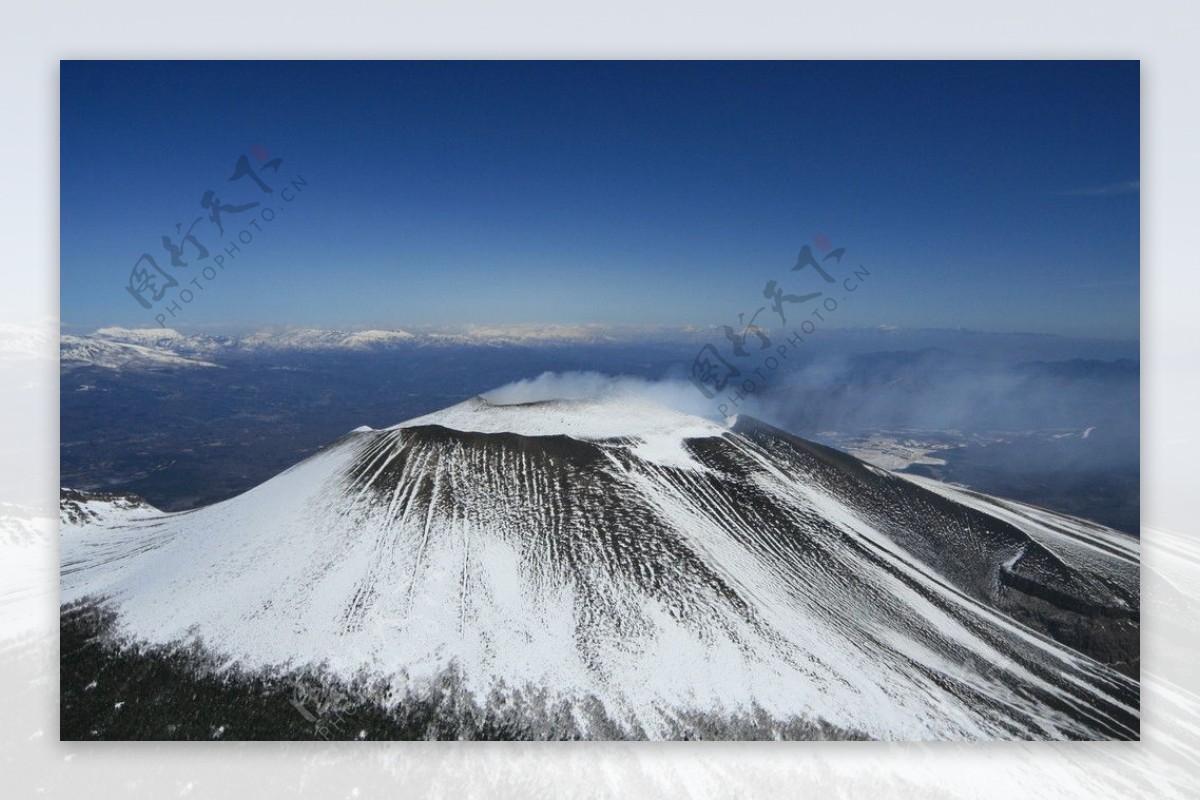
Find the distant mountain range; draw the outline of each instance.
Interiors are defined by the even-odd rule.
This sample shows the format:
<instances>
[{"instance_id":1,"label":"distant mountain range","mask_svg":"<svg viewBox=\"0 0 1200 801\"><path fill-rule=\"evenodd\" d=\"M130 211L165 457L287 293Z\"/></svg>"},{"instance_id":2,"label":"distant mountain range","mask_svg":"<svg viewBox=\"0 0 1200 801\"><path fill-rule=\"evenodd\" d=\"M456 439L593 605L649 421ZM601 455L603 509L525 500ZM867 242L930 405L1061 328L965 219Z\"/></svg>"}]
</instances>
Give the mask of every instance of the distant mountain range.
<instances>
[{"instance_id":1,"label":"distant mountain range","mask_svg":"<svg viewBox=\"0 0 1200 801\"><path fill-rule=\"evenodd\" d=\"M102 327L90 332L61 335L62 364L65 369L88 365L112 369L149 369L206 367L223 359L275 353L381 352L405 348L476 347L544 347L648 345L679 347L682 353L711 342L719 349L729 349L724 326L601 325L602 324L474 326L433 330L335 330L315 328L268 329L245 335L210 333L185 334L170 328L144 328ZM978 357L1009 360L1100 359L1137 359L1137 341L1078 339L1051 335L977 332L966 330L876 328L831 329L819 332L820 352L830 356L851 353L910 351L942 347ZM21 330L13 333L7 346L0 337L0 357L6 347L30 350L46 332ZM762 331L778 344L795 332L766 328ZM147 349L138 351L114 347L125 346ZM176 361L177 356L194 361Z\"/></svg>"},{"instance_id":2,"label":"distant mountain range","mask_svg":"<svg viewBox=\"0 0 1200 801\"><path fill-rule=\"evenodd\" d=\"M114 369L141 369L207 367L215 366L211 361L222 357L275 352L371 352L403 347L499 346L544 346L606 344L652 340L686 342L700 339L704 332L694 328L584 326L534 326L476 327L463 330L415 333L402 330L374 330L344 331L308 328L263 331L244 336L231 336L205 333L185 334L166 328L133 329L117 327L103 327L88 335L64 334L61 338L62 367L93 366Z\"/></svg>"},{"instance_id":3,"label":"distant mountain range","mask_svg":"<svg viewBox=\"0 0 1200 801\"><path fill-rule=\"evenodd\" d=\"M159 346L150 346L97 336L86 337L63 335L60 339L60 366L65 370L81 367L94 367L118 370L199 368L214 368L219 366L211 362L185 356L178 352Z\"/></svg>"}]
</instances>

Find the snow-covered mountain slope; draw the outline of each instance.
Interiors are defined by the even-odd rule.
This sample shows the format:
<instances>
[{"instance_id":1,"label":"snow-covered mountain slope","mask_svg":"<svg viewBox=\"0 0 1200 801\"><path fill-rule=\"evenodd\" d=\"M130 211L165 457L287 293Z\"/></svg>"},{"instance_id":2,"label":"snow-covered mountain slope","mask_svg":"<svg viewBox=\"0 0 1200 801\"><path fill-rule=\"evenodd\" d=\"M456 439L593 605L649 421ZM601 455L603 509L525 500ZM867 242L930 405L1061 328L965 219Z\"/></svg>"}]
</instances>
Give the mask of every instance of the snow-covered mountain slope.
<instances>
[{"instance_id":1,"label":"snow-covered mountain slope","mask_svg":"<svg viewBox=\"0 0 1200 801\"><path fill-rule=\"evenodd\" d=\"M1139 558L1139 542L1129 536L1081 519L1067 516L1036 507L990 496L916 475L902 474L903 478L953 501L1011 524L1027 534L1033 542L1042 546L1078 574L1091 576L1096 581L1111 580L1119 583L1123 594L1132 594L1130 588L1136 587ZM1006 566L1006 575L1019 576L1026 560L1036 550L1028 548L1023 550L1017 563ZM1121 602L1122 608L1131 608L1137 603L1132 598Z\"/></svg>"},{"instance_id":2,"label":"snow-covered mountain slope","mask_svg":"<svg viewBox=\"0 0 1200 801\"><path fill-rule=\"evenodd\" d=\"M105 599L119 633L142 644L197 643L214 659L247 675L279 674L309 667L363 689L383 708L426 702L443 718L463 714L443 691L450 681L488 715L524 718L526 736L653 737L738 737L749 720L769 736L787 736L806 720L881 739L1136 739L1139 683L1104 662L1137 661L1138 543L1073 519L957 499L747 418L727 427L627 398L612 398L497 406L479 399L385 430L360 429L273 479L227 502L184 514L155 514L77 530L62 543L62 600L66 608L85 599ZM545 729L546 710L556 710L556 728Z\"/></svg>"},{"instance_id":3,"label":"snow-covered mountain slope","mask_svg":"<svg viewBox=\"0 0 1200 801\"><path fill-rule=\"evenodd\" d=\"M91 492L62 488L60 492L60 524L63 530L84 532L88 529L98 526L113 526L150 515L162 513L137 495L116 493Z\"/></svg>"},{"instance_id":4,"label":"snow-covered mountain slope","mask_svg":"<svg viewBox=\"0 0 1200 801\"><path fill-rule=\"evenodd\" d=\"M97 367L115 370L142 369L212 368L219 366L213 363L180 355L174 352L153 347L98 338L62 335L60 339L60 356L62 369L67 370L82 367Z\"/></svg>"}]
</instances>

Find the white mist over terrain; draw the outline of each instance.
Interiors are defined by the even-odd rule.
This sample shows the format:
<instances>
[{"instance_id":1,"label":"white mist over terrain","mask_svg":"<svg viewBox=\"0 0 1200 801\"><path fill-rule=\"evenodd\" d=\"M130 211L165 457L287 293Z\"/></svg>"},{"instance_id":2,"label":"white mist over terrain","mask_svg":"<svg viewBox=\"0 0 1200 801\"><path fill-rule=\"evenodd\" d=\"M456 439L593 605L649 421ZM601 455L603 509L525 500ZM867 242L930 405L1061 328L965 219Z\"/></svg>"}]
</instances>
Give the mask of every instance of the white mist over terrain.
<instances>
[{"instance_id":1,"label":"white mist over terrain","mask_svg":"<svg viewBox=\"0 0 1200 801\"><path fill-rule=\"evenodd\" d=\"M714 419L719 418L716 402L706 398L689 381L677 379L650 380L632 376L608 375L592 371L546 372L534 378L515 381L481 395L493 405L515 405L560 400L580 400L584 399L609 400L635 399L669 408L685 414Z\"/></svg>"}]
</instances>

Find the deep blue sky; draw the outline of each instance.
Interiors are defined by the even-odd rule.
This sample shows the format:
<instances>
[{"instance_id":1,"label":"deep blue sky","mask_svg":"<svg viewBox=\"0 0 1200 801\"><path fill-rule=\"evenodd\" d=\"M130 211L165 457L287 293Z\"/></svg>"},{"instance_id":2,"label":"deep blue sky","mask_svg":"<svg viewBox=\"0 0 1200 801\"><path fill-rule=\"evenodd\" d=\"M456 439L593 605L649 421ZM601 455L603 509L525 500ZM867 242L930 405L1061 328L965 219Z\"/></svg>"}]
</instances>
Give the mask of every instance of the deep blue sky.
<instances>
[{"instance_id":1,"label":"deep blue sky","mask_svg":"<svg viewBox=\"0 0 1200 801\"><path fill-rule=\"evenodd\" d=\"M940 327L1137 337L1139 295L1139 64L1128 62L65 62L61 66L61 292L63 327L156 324L124 289L133 263L147 250L185 286L203 262L173 269L159 239L204 213L199 200L211 188L228 204L266 199L280 214L171 324L181 329L266 326L389 327L519 323L722 324L762 304L762 287L771 277L796 294L823 288L810 271L788 272L800 247L822 233L873 274L838 311L835 325ZM247 180L227 182L241 153L257 163L281 156L279 176L263 175L276 188L300 174L309 185L290 205L266 196ZM243 228L228 214L225 238L206 218L194 231L213 253Z\"/></svg>"}]
</instances>

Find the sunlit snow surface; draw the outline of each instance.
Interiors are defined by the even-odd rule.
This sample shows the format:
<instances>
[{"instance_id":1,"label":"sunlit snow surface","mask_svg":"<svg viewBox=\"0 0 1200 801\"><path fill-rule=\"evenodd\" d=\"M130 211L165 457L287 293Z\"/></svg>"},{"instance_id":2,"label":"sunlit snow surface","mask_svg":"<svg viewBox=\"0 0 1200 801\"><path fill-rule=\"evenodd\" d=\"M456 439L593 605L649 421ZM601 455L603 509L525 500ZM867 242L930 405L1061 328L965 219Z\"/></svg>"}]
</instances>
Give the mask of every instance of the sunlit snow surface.
<instances>
[{"instance_id":1,"label":"sunlit snow surface","mask_svg":"<svg viewBox=\"0 0 1200 801\"><path fill-rule=\"evenodd\" d=\"M730 428L648 404L620 399L497 406L478 399L383 431L356 430L323 452L241 496L191 513L126 510L106 523L64 524L62 602L109 597L124 635L158 644L198 637L207 648L247 668L277 670L321 663L347 678L365 670L394 682L398 698L453 668L479 700L500 688L537 688L572 704L585 735L597 700L605 716L633 736L666 737L686 715L734 716L760 710L776 720L819 720L879 739L1134 738L1138 727L1138 683L1022 624L1009 614L1044 585L1051 601L1137 620L1137 541L1074 519L904 480L746 420Z\"/></svg>"}]
</instances>

